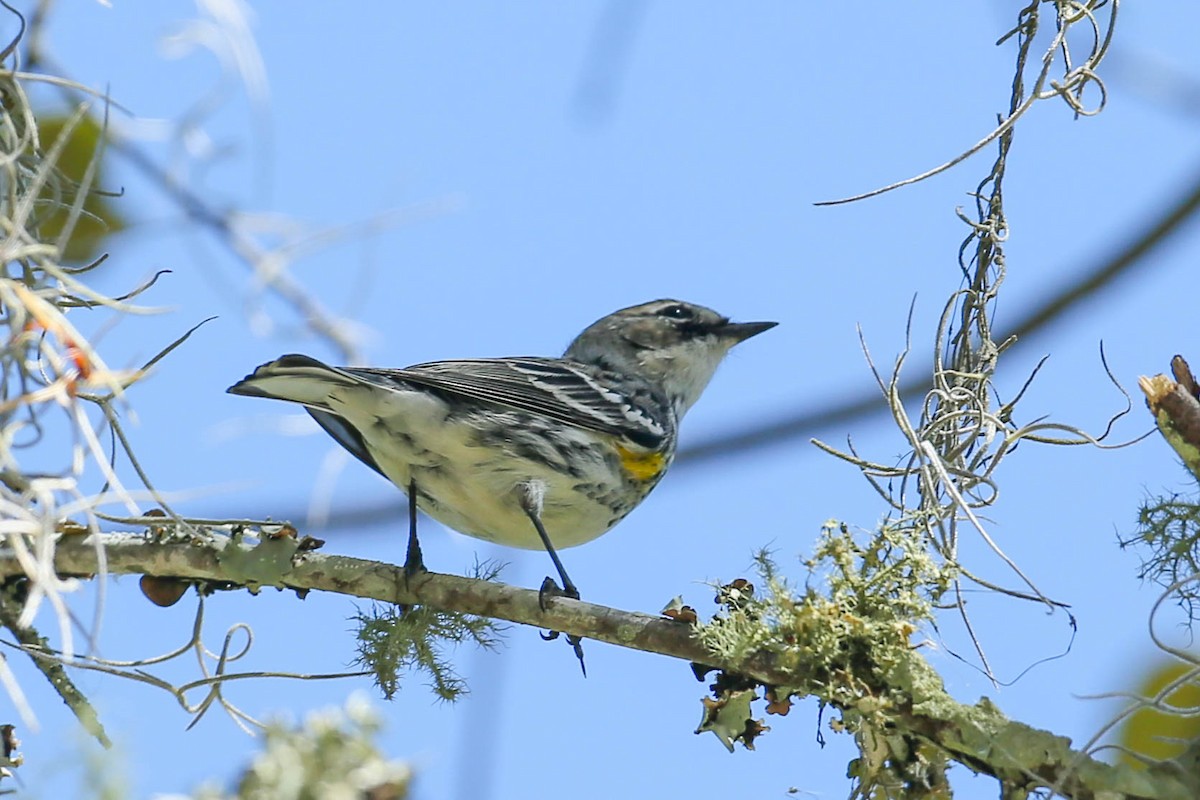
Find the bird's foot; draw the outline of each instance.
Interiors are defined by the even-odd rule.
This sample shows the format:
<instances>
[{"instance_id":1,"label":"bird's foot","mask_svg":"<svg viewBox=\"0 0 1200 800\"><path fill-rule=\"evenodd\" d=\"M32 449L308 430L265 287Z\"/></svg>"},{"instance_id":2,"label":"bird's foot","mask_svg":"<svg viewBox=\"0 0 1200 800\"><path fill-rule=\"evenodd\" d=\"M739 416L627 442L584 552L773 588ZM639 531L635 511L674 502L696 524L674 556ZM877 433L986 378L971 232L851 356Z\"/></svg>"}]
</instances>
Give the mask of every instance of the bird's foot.
<instances>
[{"instance_id":1,"label":"bird's foot","mask_svg":"<svg viewBox=\"0 0 1200 800\"><path fill-rule=\"evenodd\" d=\"M560 588L552 578L546 577L539 591L539 605L542 611L546 611L547 600L559 597L564 597L575 600L580 600L580 595L577 588L569 583L566 588ZM579 662L584 678L587 675L581 636L567 634L564 640L571 646L576 657ZM539 634L544 641L552 641L562 636L561 632L552 630Z\"/></svg>"},{"instance_id":2,"label":"bird's foot","mask_svg":"<svg viewBox=\"0 0 1200 800\"><path fill-rule=\"evenodd\" d=\"M541 587L538 591L538 603L542 610L546 611L546 601L558 597L568 597L572 600L580 600L580 590L576 589L574 584L566 584L566 589L562 589L550 576L541 582ZM583 671L584 678L588 677L588 666L583 660L583 637L569 632L566 636L566 641L575 652L575 656L580 662L580 667ZM539 635L547 642L551 642L563 634L558 631L547 631Z\"/></svg>"},{"instance_id":3,"label":"bird's foot","mask_svg":"<svg viewBox=\"0 0 1200 800\"><path fill-rule=\"evenodd\" d=\"M403 566L403 573L406 586L410 585L413 580L418 577L429 572L424 563L422 555L419 547L414 550L410 547Z\"/></svg>"},{"instance_id":4,"label":"bird's foot","mask_svg":"<svg viewBox=\"0 0 1200 800\"><path fill-rule=\"evenodd\" d=\"M539 590L539 607L544 613L547 609L547 601L554 598L563 597L575 600L580 600L580 594L577 588L571 583L567 583L565 588L561 588L551 577L547 576L544 580Z\"/></svg>"}]
</instances>

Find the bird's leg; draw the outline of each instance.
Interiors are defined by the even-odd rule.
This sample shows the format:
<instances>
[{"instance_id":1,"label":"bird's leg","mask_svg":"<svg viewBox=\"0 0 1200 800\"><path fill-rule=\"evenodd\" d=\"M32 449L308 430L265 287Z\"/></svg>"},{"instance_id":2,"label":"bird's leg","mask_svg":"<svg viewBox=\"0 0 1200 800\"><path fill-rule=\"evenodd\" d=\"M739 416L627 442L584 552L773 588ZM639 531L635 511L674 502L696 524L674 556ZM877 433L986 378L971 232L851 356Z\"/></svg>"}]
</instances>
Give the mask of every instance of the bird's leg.
<instances>
[{"instance_id":1,"label":"bird's leg","mask_svg":"<svg viewBox=\"0 0 1200 800\"><path fill-rule=\"evenodd\" d=\"M531 482L521 483L518 489L519 501L522 508L534 526L559 575L563 585L561 589L549 576L544 580L539 593L539 599L543 612L545 609L545 596L563 596L578 600L580 593L567 574L541 520L544 491L544 484Z\"/></svg>"},{"instance_id":2,"label":"bird's leg","mask_svg":"<svg viewBox=\"0 0 1200 800\"><path fill-rule=\"evenodd\" d=\"M417 488L415 478L410 478L408 489L409 513L409 531L406 557L403 569L406 580L410 580L417 575L427 571L423 561L422 553L417 534Z\"/></svg>"},{"instance_id":3,"label":"bird's leg","mask_svg":"<svg viewBox=\"0 0 1200 800\"><path fill-rule=\"evenodd\" d=\"M545 486L540 483L525 482L518 487L519 501L522 509L530 519L553 562L563 584L561 589L549 575L544 580L539 591L539 604L543 612L546 610L546 601L548 597L563 596L578 600L580 596L579 591L567 574L541 520L541 515ZM585 678L587 673L582 646L582 638L569 633L566 637L567 642L573 649ZM549 641L559 637L559 631L550 631L541 635L543 639Z\"/></svg>"}]
</instances>

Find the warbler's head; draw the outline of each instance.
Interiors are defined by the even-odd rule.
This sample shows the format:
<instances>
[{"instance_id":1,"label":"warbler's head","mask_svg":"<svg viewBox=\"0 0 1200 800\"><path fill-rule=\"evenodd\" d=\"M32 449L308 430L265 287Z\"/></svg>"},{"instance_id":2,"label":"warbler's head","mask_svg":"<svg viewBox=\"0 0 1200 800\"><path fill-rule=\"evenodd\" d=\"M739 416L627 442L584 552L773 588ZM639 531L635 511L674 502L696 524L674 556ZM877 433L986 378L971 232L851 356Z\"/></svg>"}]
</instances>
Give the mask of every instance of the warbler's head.
<instances>
[{"instance_id":1,"label":"warbler's head","mask_svg":"<svg viewBox=\"0 0 1200 800\"><path fill-rule=\"evenodd\" d=\"M642 379L661 389L681 417L699 397L727 352L735 345L775 326L776 322L735 323L709 308L677 300L663 299L625 308L600 319L582 332L567 349L564 357Z\"/></svg>"}]
</instances>

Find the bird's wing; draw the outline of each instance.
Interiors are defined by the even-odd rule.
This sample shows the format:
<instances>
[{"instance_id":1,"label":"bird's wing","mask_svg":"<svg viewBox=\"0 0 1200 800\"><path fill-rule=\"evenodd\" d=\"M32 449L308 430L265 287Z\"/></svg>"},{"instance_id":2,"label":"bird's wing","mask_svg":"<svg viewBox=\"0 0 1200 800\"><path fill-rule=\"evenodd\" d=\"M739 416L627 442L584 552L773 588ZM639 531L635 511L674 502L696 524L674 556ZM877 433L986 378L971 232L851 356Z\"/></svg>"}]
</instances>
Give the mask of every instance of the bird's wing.
<instances>
[{"instance_id":1,"label":"bird's wing","mask_svg":"<svg viewBox=\"0 0 1200 800\"><path fill-rule=\"evenodd\" d=\"M514 358L443 361L420 364L403 369L343 368L345 372L371 383L390 388L401 388L403 384L414 384L448 394L542 415L576 427L598 431L624 438L640 446L652 449L658 448L671 433L665 428L667 405L647 387L635 386L624 392L614 391L599 368L557 359L524 357Z\"/></svg>"}]
</instances>

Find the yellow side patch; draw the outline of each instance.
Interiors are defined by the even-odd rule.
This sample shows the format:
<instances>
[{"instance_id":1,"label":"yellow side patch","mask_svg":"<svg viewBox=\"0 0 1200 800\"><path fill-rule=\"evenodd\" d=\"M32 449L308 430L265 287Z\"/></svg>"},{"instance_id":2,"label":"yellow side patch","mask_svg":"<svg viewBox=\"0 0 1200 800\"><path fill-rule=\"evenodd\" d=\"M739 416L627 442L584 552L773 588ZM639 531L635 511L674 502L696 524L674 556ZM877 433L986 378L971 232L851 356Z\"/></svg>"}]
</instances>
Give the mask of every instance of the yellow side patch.
<instances>
[{"instance_id":1,"label":"yellow side patch","mask_svg":"<svg viewBox=\"0 0 1200 800\"><path fill-rule=\"evenodd\" d=\"M665 468L667 461L666 455L658 452L636 452L618 445L617 449L622 467L629 476L638 481L648 481L657 479Z\"/></svg>"}]
</instances>

